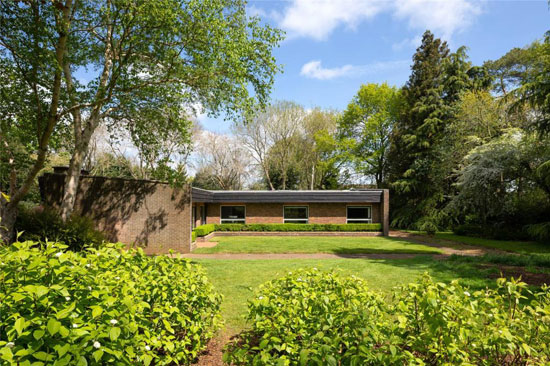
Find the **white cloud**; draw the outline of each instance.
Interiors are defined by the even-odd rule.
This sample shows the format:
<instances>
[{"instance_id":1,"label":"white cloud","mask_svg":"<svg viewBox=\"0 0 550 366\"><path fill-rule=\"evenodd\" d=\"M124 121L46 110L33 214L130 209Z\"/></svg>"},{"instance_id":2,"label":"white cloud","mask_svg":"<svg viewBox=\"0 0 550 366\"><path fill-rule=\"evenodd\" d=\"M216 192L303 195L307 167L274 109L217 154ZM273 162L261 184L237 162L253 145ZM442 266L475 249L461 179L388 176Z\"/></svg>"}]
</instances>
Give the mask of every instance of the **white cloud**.
<instances>
[{"instance_id":1,"label":"white cloud","mask_svg":"<svg viewBox=\"0 0 550 366\"><path fill-rule=\"evenodd\" d=\"M397 2L393 13L395 17L408 21L409 26L414 29L429 29L436 34L446 40L450 39L453 33L467 28L471 23L475 16L481 14L481 3L470 0L409 0Z\"/></svg>"},{"instance_id":2,"label":"white cloud","mask_svg":"<svg viewBox=\"0 0 550 366\"><path fill-rule=\"evenodd\" d=\"M331 32L337 27L342 24L352 28L356 26L360 21L370 18L377 14L385 4L382 2L376 2L368 0L293 0L291 5L285 10L279 25L289 32L289 37L309 37L318 40L326 39Z\"/></svg>"},{"instance_id":3,"label":"white cloud","mask_svg":"<svg viewBox=\"0 0 550 366\"><path fill-rule=\"evenodd\" d=\"M341 67L331 68L323 68L321 65L321 61L315 60L305 64L302 66L300 74L307 77L322 80L326 80L349 75L355 72L354 66L350 65L345 65Z\"/></svg>"},{"instance_id":4,"label":"white cloud","mask_svg":"<svg viewBox=\"0 0 550 366\"><path fill-rule=\"evenodd\" d=\"M385 71L408 67L410 62L409 60L403 60L379 62L363 65L352 65L348 64L340 67L328 68L323 67L321 61L317 60L314 60L307 63L302 66L300 74L306 77L321 80L328 80L341 77L351 77L382 72Z\"/></svg>"},{"instance_id":5,"label":"white cloud","mask_svg":"<svg viewBox=\"0 0 550 366\"><path fill-rule=\"evenodd\" d=\"M368 20L381 13L388 13L400 20L406 21L411 29L424 31L422 30L429 29L446 39L450 38L453 33L464 29L469 26L474 18L481 13L481 2L474 0L389 0L385 1L375 0L292 0L290 5L284 10L279 19L279 26L286 30L290 38L297 37L306 37L324 41L339 25L354 29L362 21Z\"/></svg>"}]
</instances>

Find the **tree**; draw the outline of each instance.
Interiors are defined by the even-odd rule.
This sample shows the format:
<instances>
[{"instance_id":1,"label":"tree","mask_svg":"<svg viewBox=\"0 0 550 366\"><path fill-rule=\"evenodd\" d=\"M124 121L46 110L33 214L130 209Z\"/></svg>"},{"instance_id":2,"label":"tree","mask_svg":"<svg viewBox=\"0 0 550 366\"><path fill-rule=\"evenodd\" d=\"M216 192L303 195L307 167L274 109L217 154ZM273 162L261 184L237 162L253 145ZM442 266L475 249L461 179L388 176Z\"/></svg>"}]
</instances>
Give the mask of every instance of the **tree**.
<instances>
[{"instance_id":1,"label":"tree","mask_svg":"<svg viewBox=\"0 0 550 366\"><path fill-rule=\"evenodd\" d=\"M8 1L0 3L0 85L2 98L0 139L2 160L7 161L8 179L7 185L0 188L8 193L0 196L1 241L10 242L13 237L13 230L19 202L26 196L34 183L37 175L43 167L50 149L55 143L55 137L59 130L59 125L67 121L67 114L59 111L63 108L64 96L62 85L62 69L68 44L70 12L61 2L43 3L37 1L25 3ZM67 0L67 5L71 5L73 1Z\"/></svg>"},{"instance_id":2,"label":"tree","mask_svg":"<svg viewBox=\"0 0 550 366\"><path fill-rule=\"evenodd\" d=\"M283 101L279 101L268 107L263 111L256 114L244 123L236 124L234 128L234 132L241 142L251 153L258 166L259 166L270 189L273 190L275 187L271 178L272 174L271 170L276 169L280 173L281 189L288 189L286 184L288 172L292 164L296 146L296 137L299 129L305 116L305 112L302 107L292 102Z\"/></svg>"},{"instance_id":3,"label":"tree","mask_svg":"<svg viewBox=\"0 0 550 366\"><path fill-rule=\"evenodd\" d=\"M197 154L197 173L193 181L193 185L199 188L210 189L233 190L238 190L243 188L250 175L250 162L249 155L245 149L233 138L229 136L212 133L204 130L197 138L196 148Z\"/></svg>"},{"instance_id":4,"label":"tree","mask_svg":"<svg viewBox=\"0 0 550 366\"><path fill-rule=\"evenodd\" d=\"M182 1L178 0L155 1L119 0L88 1L59 0L49 2L29 1L2 2L0 10L0 37L3 67L14 71L18 79L25 80L25 87L20 94L19 121L26 121L26 130L34 131L37 156L33 167L9 203L2 201L2 220L10 226L18 203L43 165L50 146L50 138L61 121L73 129L73 152L66 181L61 215L66 218L72 211L81 168L93 133L102 120L110 126L125 126L140 138L149 135L152 123L158 129L182 131L189 127L188 108L198 104L214 115L225 112L229 117L248 113L266 103L275 73L279 70L271 51L281 40L281 32L261 23L257 17L247 17L243 0ZM83 70L87 70L86 82L76 77ZM8 71L1 76L8 78Z\"/></svg>"},{"instance_id":5,"label":"tree","mask_svg":"<svg viewBox=\"0 0 550 366\"><path fill-rule=\"evenodd\" d=\"M394 87L390 87L385 83L380 85L376 84L370 84L362 85L356 95L347 107L339 121L339 138L346 141L347 148L350 152L349 157L355 169L368 177L373 177L378 188L386 187L388 164L387 156L389 149L391 132L398 119L400 110L400 92Z\"/></svg>"},{"instance_id":6,"label":"tree","mask_svg":"<svg viewBox=\"0 0 550 366\"><path fill-rule=\"evenodd\" d=\"M546 135L550 133L550 30L546 35L545 39L543 43L536 43L532 46L533 58L533 66L526 72L521 80L521 85L515 92L518 98L518 101L515 106L520 107L526 103L534 110L534 126L541 135Z\"/></svg>"},{"instance_id":7,"label":"tree","mask_svg":"<svg viewBox=\"0 0 550 366\"><path fill-rule=\"evenodd\" d=\"M497 60L490 60L485 62L484 66L488 71L490 75L494 78L493 91L503 96L514 90L521 85L521 84L532 65L534 59L533 50L533 46L521 48L513 48Z\"/></svg>"},{"instance_id":8,"label":"tree","mask_svg":"<svg viewBox=\"0 0 550 366\"><path fill-rule=\"evenodd\" d=\"M438 182L441 178L437 169L438 160L434 148L442 138L449 111L443 98L444 92L443 88L445 59L449 56L449 50L446 43L434 37L431 32L426 31L423 36L422 43L413 57L412 73L408 81L402 90L404 104L404 111L394 129L392 135L392 144L390 153L392 186L395 190L393 197L393 222L395 226L409 227L421 217L431 214L434 206L442 199L441 184Z\"/></svg>"},{"instance_id":9,"label":"tree","mask_svg":"<svg viewBox=\"0 0 550 366\"><path fill-rule=\"evenodd\" d=\"M506 129L502 135L474 148L465 156L463 165L459 172L457 184L458 188L458 193L450 203L450 208L457 210L471 221L485 225L503 222L510 226L521 230L523 225L527 223L533 224L540 220L547 219L550 209L550 185L545 181L540 179L540 169L550 157L549 141L541 141L519 129ZM531 207L527 210L521 208L526 205ZM545 197L535 193L542 192ZM520 215L517 211L524 211Z\"/></svg>"}]
</instances>

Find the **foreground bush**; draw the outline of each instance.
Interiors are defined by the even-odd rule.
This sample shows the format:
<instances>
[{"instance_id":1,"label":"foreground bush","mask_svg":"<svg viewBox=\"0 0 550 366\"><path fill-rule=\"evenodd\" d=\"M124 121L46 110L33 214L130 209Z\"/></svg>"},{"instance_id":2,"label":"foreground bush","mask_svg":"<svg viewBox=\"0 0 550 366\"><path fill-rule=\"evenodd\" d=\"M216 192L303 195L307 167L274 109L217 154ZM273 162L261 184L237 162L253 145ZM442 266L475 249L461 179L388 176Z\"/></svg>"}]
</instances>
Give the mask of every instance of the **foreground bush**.
<instances>
[{"instance_id":1,"label":"foreground bush","mask_svg":"<svg viewBox=\"0 0 550 366\"><path fill-rule=\"evenodd\" d=\"M360 232L381 231L383 226L379 223L365 224L215 224L215 231L244 231L267 232L294 232L298 231L313 232Z\"/></svg>"},{"instance_id":2,"label":"foreground bush","mask_svg":"<svg viewBox=\"0 0 550 366\"><path fill-rule=\"evenodd\" d=\"M242 365L348 365L355 361L362 340L368 338L377 338L378 331L376 325L383 309L383 303L380 297L368 291L364 281L355 277L345 277L332 273L324 273L314 269L310 271L299 271L262 285L249 305L248 320L252 321L252 331L243 335L242 339L229 346L229 352L223 356L226 362Z\"/></svg>"},{"instance_id":3,"label":"foreground bush","mask_svg":"<svg viewBox=\"0 0 550 366\"><path fill-rule=\"evenodd\" d=\"M66 222L63 222L60 216L53 209L47 208L25 208L21 207L15 226L17 231L22 233L20 237L20 241L36 241L47 242L45 241L59 242L67 245L70 250L77 251L82 250L85 244L87 246L99 247L105 240L105 236L99 231L95 230L93 221L89 218L75 215L71 216Z\"/></svg>"},{"instance_id":4,"label":"foreground bush","mask_svg":"<svg viewBox=\"0 0 550 366\"><path fill-rule=\"evenodd\" d=\"M187 365L193 361L220 325L219 307L222 299L216 294L200 268L187 262L162 256L146 257L141 250L125 252L120 246L109 245L101 250L91 249L81 253L63 252L65 245L48 243L43 249L33 242L23 242L0 250L0 359L0 363L24 365L104 365L108 364L127 365Z\"/></svg>"},{"instance_id":5,"label":"foreground bush","mask_svg":"<svg viewBox=\"0 0 550 366\"><path fill-rule=\"evenodd\" d=\"M391 303L384 303L375 295L367 291L363 282L354 278L347 278L328 273L300 271L262 286L249 304L249 319L252 323L252 330L230 345L224 357L227 363L239 365L547 365L550 361L550 291L545 287L541 293L531 293L524 283L499 279L496 290L471 291L455 281L450 284L436 283L426 276L418 282L396 289Z\"/></svg>"}]
</instances>

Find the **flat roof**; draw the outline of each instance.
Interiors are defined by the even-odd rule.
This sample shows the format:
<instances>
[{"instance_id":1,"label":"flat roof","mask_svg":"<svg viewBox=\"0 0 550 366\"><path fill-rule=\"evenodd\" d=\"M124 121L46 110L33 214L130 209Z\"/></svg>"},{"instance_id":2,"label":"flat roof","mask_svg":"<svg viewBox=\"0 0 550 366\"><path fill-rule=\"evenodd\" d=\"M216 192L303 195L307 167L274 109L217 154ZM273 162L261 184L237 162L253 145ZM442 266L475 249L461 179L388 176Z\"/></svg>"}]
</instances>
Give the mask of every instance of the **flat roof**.
<instances>
[{"instance_id":1,"label":"flat roof","mask_svg":"<svg viewBox=\"0 0 550 366\"><path fill-rule=\"evenodd\" d=\"M240 191L206 190L192 187L192 201L204 203L309 203L351 203L355 202L370 203L378 203L382 201L383 189L319 190L277 190L273 191L265 190L244 190Z\"/></svg>"}]
</instances>

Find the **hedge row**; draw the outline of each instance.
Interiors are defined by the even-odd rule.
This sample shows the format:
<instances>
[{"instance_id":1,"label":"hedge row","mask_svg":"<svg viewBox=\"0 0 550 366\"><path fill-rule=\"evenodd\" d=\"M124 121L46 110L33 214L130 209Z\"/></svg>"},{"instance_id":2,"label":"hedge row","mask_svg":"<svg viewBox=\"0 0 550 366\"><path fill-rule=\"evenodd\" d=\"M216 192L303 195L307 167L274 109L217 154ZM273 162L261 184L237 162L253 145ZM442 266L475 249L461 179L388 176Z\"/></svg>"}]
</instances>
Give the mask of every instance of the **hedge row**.
<instances>
[{"instance_id":1,"label":"hedge row","mask_svg":"<svg viewBox=\"0 0 550 366\"><path fill-rule=\"evenodd\" d=\"M550 290L544 287L542 293L531 293L524 283L499 279L496 290L473 291L460 285L457 281L447 284L433 282L427 274L421 281L397 289L390 303L367 289L365 282L353 276L346 277L333 273L325 273L315 270L301 270L261 286L249 304L248 318L252 326L251 331L245 332L227 347L224 362L234 365L547 365L550 361Z\"/></svg>"},{"instance_id":2,"label":"hedge row","mask_svg":"<svg viewBox=\"0 0 550 366\"><path fill-rule=\"evenodd\" d=\"M209 224L198 226L193 230L197 237L205 236L215 231L222 231L226 232L233 231L264 232L295 232L299 231L310 232L374 232L382 230L382 225L379 223L369 223L365 224Z\"/></svg>"},{"instance_id":3,"label":"hedge row","mask_svg":"<svg viewBox=\"0 0 550 366\"><path fill-rule=\"evenodd\" d=\"M67 251L65 245L48 243L43 247L34 242L24 242L0 249L0 364L25 365L139 365L187 365L193 362L222 323L219 313L221 298L213 289L201 268L188 262L163 256L149 257L140 250L125 251L121 246L109 244L99 250L91 249L78 253Z\"/></svg>"}]
</instances>

